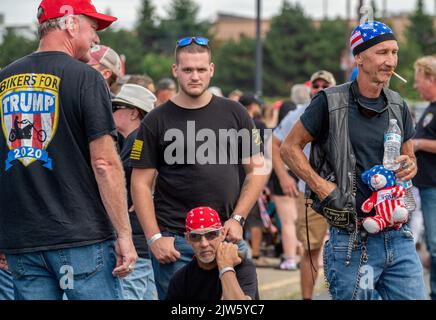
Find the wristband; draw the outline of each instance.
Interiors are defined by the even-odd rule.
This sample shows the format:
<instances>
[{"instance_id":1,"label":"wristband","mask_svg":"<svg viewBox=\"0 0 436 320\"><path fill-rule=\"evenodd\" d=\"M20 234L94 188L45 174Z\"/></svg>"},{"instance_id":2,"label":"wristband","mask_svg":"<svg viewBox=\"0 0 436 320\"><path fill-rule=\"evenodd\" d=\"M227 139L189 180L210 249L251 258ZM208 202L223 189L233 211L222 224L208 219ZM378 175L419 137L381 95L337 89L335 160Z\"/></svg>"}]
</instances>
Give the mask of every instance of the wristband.
<instances>
[{"instance_id":1,"label":"wristband","mask_svg":"<svg viewBox=\"0 0 436 320\"><path fill-rule=\"evenodd\" d=\"M157 233L155 234L148 240L147 241L147 245L150 247L154 242L162 237L162 234L161 233Z\"/></svg>"},{"instance_id":2,"label":"wristband","mask_svg":"<svg viewBox=\"0 0 436 320\"><path fill-rule=\"evenodd\" d=\"M221 279L224 274L225 273L230 271L234 273L236 273L233 267L226 267L222 268L219 272L219 279Z\"/></svg>"}]
</instances>

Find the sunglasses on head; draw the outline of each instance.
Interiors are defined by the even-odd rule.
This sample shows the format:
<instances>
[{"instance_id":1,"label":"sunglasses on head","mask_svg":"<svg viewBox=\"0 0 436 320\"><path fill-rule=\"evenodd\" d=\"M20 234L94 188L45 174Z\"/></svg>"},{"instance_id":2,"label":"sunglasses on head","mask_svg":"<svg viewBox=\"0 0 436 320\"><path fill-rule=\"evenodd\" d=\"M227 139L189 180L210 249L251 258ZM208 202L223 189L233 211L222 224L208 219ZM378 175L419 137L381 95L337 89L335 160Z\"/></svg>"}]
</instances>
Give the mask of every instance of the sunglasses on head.
<instances>
[{"instance_id":1,"label":"sunglasses on head","mask_svg":"<svg viewBox=\"0 0 436 320\"><path fill-rule=\"evenodd\" d=\"M189 45L193 43L191 42L195 42L197 45L204 46L208 46L210 40L204 37L184 37L186 38L179 39L177 42L177 46L180 47L184 47Z\"/></svg>"},{"instance_id":2,"label":"sunglasses on head","mask_svg":"<svg viewBox=\"0 0 436 320\"><path fill-rule=\"evenodd\" d=\"M219 237L221 232L221 227L220 229L214 230L209 231L205 233L200 233L190 232L188 233L188 237L189 241L194 242L200 242L203 236L207 239L205 240L211 241Z\"/></svg>"}]
</instances>

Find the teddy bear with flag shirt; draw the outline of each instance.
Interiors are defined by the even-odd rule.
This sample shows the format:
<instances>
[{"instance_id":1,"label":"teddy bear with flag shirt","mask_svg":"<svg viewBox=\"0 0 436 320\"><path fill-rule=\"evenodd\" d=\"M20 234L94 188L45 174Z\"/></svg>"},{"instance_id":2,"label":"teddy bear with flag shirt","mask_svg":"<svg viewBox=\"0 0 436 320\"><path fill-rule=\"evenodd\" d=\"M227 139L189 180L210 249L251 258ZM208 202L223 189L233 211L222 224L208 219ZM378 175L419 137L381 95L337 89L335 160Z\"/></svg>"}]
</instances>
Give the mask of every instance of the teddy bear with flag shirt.
<instances>
[{"instance_id":1,"label":"teddy bear with flag shirt","mask_svg":"<svg viewBox=\"0 0 436 320\"><path fill-rule=\"evenodd\" d=\"M365 201L362 206L362 212L369 213L374 207L377 215L370 217L366 217L363 221L363 227L371 234L377 233L388 227L392 227L396 229L400 229L403 223L407 222L408 218L408 212L403 199L405 194L405 188L400 185L396 185L396 179L393 171L385 169L382 165L377 165L362 174L362 179L364 182L373 192L370 198Z\"/></svg>"}]
</instances>

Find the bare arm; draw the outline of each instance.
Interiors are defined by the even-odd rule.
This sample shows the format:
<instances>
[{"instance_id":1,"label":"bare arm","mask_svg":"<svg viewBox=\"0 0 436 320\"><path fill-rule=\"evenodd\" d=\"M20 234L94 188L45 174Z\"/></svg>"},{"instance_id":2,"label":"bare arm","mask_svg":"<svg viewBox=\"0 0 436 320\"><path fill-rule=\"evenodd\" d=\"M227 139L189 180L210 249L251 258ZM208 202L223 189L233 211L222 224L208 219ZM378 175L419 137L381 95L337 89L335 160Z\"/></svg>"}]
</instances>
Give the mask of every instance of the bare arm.
<instances>
[{"instance_id":1,"label":"bare arm","mask_svg":"<svg viewBox=\"0 0 436 320\"><path fill-rule=\"evenodd\" d=\"M289 175L284 163L280 155L281 141L273 135L272 140L272 161L274 170L279 180L282 190L284 194L293 197L297 197L299 193L295 179Z\"/></svg>"},{"instance_id":2,"label":"bare arm","mask_svg":"<svg viewBox=\"0 0 436 320\"><path fill-rule=\"evenodd\" d=\"M395 161L401 163L400 168L395 171L397 178L403 181L408 181L412 179L417 173L416 158L414 153L413 140L409 140L402 144L402 155Z\"/></svg>"},{"instance_id":3,"label":"bare arm","mask_svg":"<svg viewBox=\"0 0 436 320\"><path fill-rule=\"evenodd\" d=\"M324 199L335 189L336 185L323 179L314 171L304 153L303 150L306 145L314 140L314 139L304 127L300 120L295 125L289 135L287 136L280 149L280 154L282 159L294 173L304 181L318 196L320 200Z\"/></svg>"},{"instance_id":4,"label":"bare arm","mask_svg":"<svg viewBox=\"0 0 436 320\"><path fill-rule=\"evenodd\" d=\"M125 184L125 177L123 168L112 137L108 135L105 135L89 143L92 166L98 186L102 201L110 219L117 233L117 241L116 245L117 259L117 266L114 270L114 275L123 277L132 271L130 267L134 265L137 259L137 255L132 240L132 232L127 209L127 196Z\"/></svg>"},{"instance_id":5,"label":"bare arm","mask_svg":"<svg viewBox=\"0 0 436 320\"><path fill-rule=\"evenodd\" d=\"M222 290L222 300L239 300L252 299L246 296L241 287L236 276L236 272L228 271L223 274L221 278ZM238 255L237 250L237 245L232 244L230 243L222 242L217 250L216 257L217 264L219 270L223 270L224 268L229 267L233 268L237 265L241 263L241 259Z\"/></svg>"},{"instance_id":6,"label":"bare arm","mask_svg":"<svg viewBox=\"0 0 436 320\"><path fill-rule=\"evenodd\" d=\"M143 169L135 168L132 170L131 183L131 194L136 213L147 239L149 239L160 232L156 218L155 208L154 206L152 192L153 185L157 171L154 169ZM168 263L175 262L180 257L180 253L174 248L174 237L162 237L154 242L150 247L150 248L157 259L160 263Z\"/></svg>"},{"instance_id":7,"label":"bare arm","mask_svg":"<svg viewBox=\"0 0 436 320\"><path fill-rule=\"evenodd\" d=\"M237 203L233 212L246 218L260 195L266 183L269 176L269 172L266 172L265 160L262 154L258 154L252 157L251 156L249 163L244 164L246 175L242 189ZM241 240L243 231L239 223L233 219L228 219L224 225L224 230L227 240L235 243Z\"/></svg>"},{"instance_id":8,"label":"bare arm","mask_svg":"<svg viewBox=\"0 0 436 320\"><path fill-rule=\"evenodd\" d=\"M413 141L414 151L422 151L432 153L436 153L436 140L426 139L414 139Z\"/></svg>"}]
</instances>

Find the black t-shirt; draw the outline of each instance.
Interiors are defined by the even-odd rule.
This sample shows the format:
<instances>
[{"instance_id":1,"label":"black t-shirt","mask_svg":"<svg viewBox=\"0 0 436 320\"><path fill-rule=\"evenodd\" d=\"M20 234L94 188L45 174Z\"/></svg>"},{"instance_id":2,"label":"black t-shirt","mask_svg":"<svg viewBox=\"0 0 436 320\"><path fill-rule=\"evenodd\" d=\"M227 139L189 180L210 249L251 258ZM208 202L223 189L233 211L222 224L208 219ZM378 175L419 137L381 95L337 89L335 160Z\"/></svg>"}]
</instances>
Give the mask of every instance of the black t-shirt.
<instances>
[{"instance_id":1,"label":"black t-shirt","mask_svg":"<svg viewBox=\"0 0 436 320\"><path fill-rule=\"evenodd\" d=\"M422 151L416 152L418 171L416 176L413 181L417 187L436 187L436 154L428 152ZM423 115L419 121L416 128L416 132L415 139L427 139L436 140L436 102L432 102L429 106L425 111Z\"/></svg>"},{"instance_id":2,"label":"black t-shirt","mask_svg":"<svg viewBox=\"0 0 436 320\"><path fill-rule=\"evenodd\" d=\"M172 278L169 285L167 295L167 300L205 300L212 301L221 300L222 294L222 286L219 277L219 272L217 267L210 270L205 270L199 267L197 260L194 258L191 262L177 271ZM245 295L251 297L252 300L259 300L258 286L257 279L256 269L251 260L245 259L235 267L236 275L239 284Z\"/></svg>"},{"instance_id":3,"label":"black t-shirt","mask_svg":"<svg viewBox=\"0 0 436 320\"><path fill-rule=\"evenodd\" d=\"M115 126L112 115L109 94L105 81L98 71L62 52L42 52L29 55L15 62L0 72L0 102L3 133L0 137L0 250L9 253L19 253L61 248L66 248L95 243L114 237L114 232L102 202L91 165L89 143L93 140L107 134L115 135Z\"/></svg>"},{"instance_id":4,"label":"black t-shirt","mask_svg":"<svg viewBox=\"0 0 436 320\"><path fill-rule=\"evenodd\" d=\"M185 230L185 220L187 212L198 206L210 206L218 212L222 221L226 221L233 211L240 193L240 185L238 169L242 157L248 157L255 152L260 152L254 148L248 148L248 153L241 151L244 138L230 143L223 135L229 133L232 137L236 137L238 132L245 132L248 139L258 141L258 150L261 143L256 131L252 120L243 106L238 103L225 98L213 96L208 105L198 109L189 109L183 108L169 101L148 113L142 122L132 151L131 160L132 167L141 168L156 168L158 172L154 196L154 202L159 229L183 234Z\"/></svg>"},{"instance_id":5,"label":"black t-shirt","mask_svg":"<svg viewBox=\"0 0 436 320\"><path fill-rule=\"evenodd\" d=\"M349 111L348 115L349 119L349 131L350 139L356 158L356 177L357 182L356 205L357 213L360 218L368 215L361 211L361 206L366 199L370 197L372 192L367 185L364 184L361 178L361 174L375 165L379 165L383 163L384 146L384 134L389 124L389 115L387 109L383 112L372 117L366 117L360 112L350 89ZM317 141L324 141L327 139L329 130L329 121L327 97L324 91L320 91L313 99L303 114L300 119L303 125L313 138ZM386 107L387 101L382 93L380 97L373 99L364 97L357 93L360 103L373 110L380 111ZM413 122L407 105L404 103L403 113L404 135L404 142L412 138L414 134ZM374 210L369 214L374 215Z\"/></svg>"},{"instance_id":6,"label":"black t-shirt","mask_svg":"<svg viewBox=\"0 0 436 320\"><path fill-rule=\"evenodd\" d=\"M132 204L131 191L130 187L131 185L131 179L132 169L130 165L130 154L139 128L135 130L124 139L123 138L123 142L120 153L120 157L123 164L124 169L126 178L127 194L128 198L128 208L131 208ZM145 235L135 212L129 212L129 216L131 224L132 229L133 241L137 252L139 257L144 258L149 258L148 248Z\"/></svg>"},{"instance_id":7,"label":"black t-shirt","mask_svg":"<svg viewBox=\"0 0 436 320\"><path fill-rule=\"evenodd\" d=\"M296 109L296 105L291 101L287 100L283 102L279 110L278 119L277 125L284 119L289 112Z\"/></svg>"}]
</instances>

